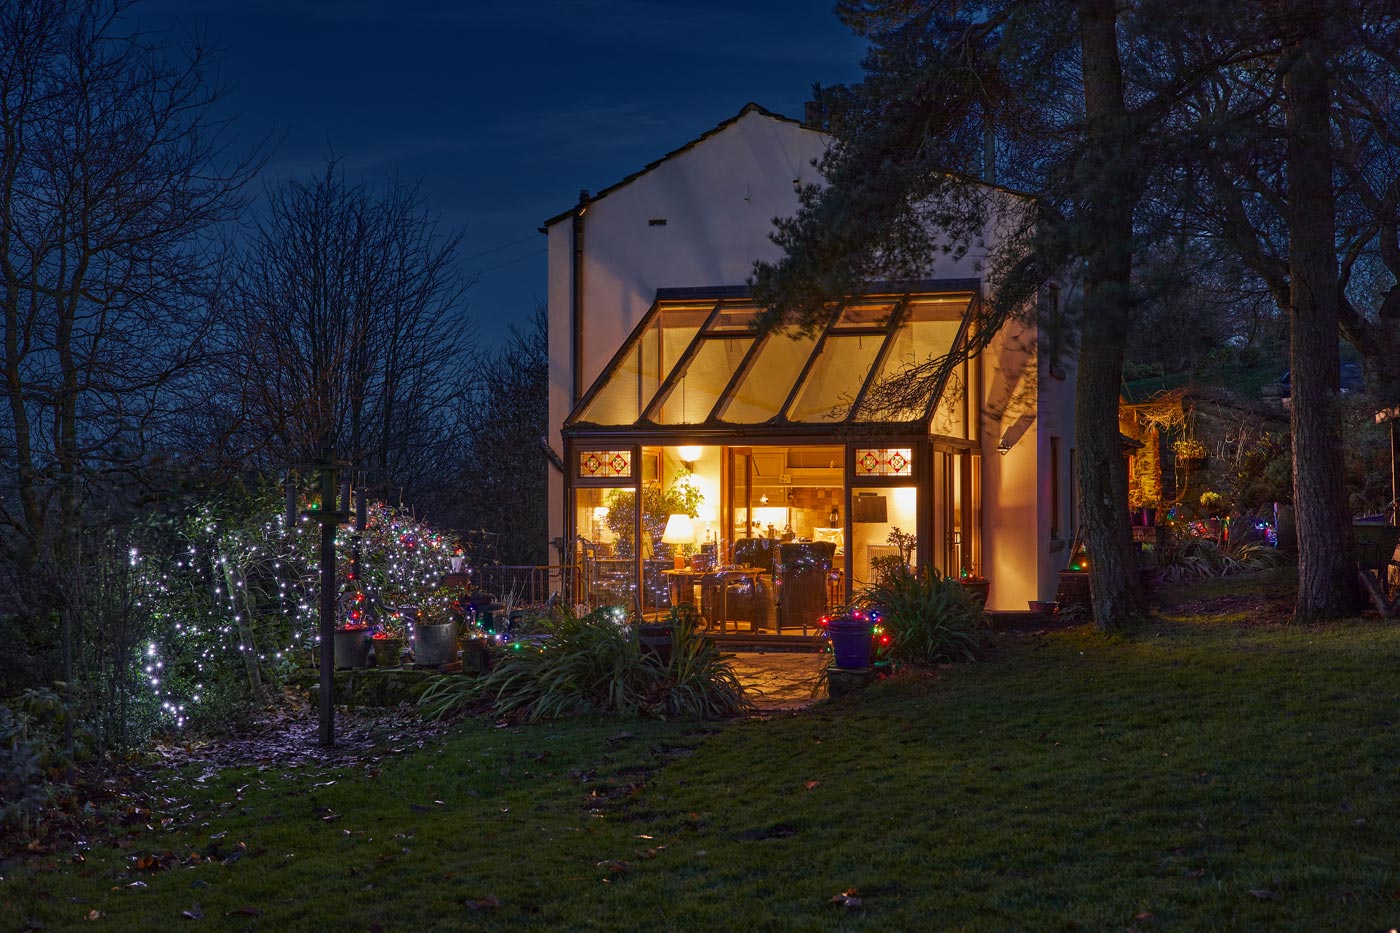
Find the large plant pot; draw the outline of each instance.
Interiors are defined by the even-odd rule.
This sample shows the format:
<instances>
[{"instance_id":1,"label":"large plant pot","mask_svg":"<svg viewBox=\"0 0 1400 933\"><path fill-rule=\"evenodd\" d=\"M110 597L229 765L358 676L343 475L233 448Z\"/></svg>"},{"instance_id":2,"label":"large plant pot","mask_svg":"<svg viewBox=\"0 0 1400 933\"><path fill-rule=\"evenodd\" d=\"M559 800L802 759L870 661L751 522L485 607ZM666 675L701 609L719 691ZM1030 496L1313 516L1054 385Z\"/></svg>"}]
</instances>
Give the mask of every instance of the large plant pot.
<instances>
[{"instance_id":1,"label":"large plant pot","mask_svg":"<svg viewBox=\"0 0 1400 933\"><path fill-rule=\"evenodd\" d=\"M1057 595L1057 601L1061 611L1079 608L1092 613L1092 598L1088 571L1066 571L1059 572L1059 587Z\"/></svg>"},{"instance_id":2,"label":"large plant pot","mask_svg":"<svg viewBox=\"0 0 1400 933\"><path fill-rule=\"evenodd\" d=\"M486 639L477 637L464 637L459 640L463 670L478 673L485 673L489 671L491 660L490 644Z\"/></svg>"},{"instance_id":3,"label":"large plant pot","mask_svg":"<svg viewBox=\"0 0 1400 933\"><path fill-rule=\"evenodd\" d=\"M674 635L671 626L667 624L646 623L638 626L638 637L642 653L654 655L663 667L669 667L673 651Z\"/></svg>"},{"instance_id":4,"label":"large plant pot","mask_svg":"<svg viewBox=\"0 0 1400 933\"><path fill-rule=\"evenodd\" d=\"M845 670L854 670L868 667L870 663L873 637L873 626L869 620L845 616L832 619L827 628L832 643L835 667Z\"/></svg>"},{"instance_id":5,"label":"large plant pot","mask_svg":"<svg viewBox=\"0 0 1400 933\"><path fill-rule=\"evenodd\" d=\"M362 668L366 666L370 644L367 630L363 628L357 629L338 629L334 631L334 662L336 668Z\"/></svg>"},{"instance_id":6,"label":"large plant pot","mask_svg":"<svg viewBox=\"0 0 1400 933\"><path fill-rule=\"evenodd\" d=\"M985 607L989 595L990 581L985 580L979 581L973 581L961 580L960 584L974 599L980 606Z\"/></svg>"},{"instance_id":7,"label":"large plant pot","mask_svg":"<svg viewBox=\"0 0 1400 933\"><path fill-rule=\"evenodd\" d=\"M415 662L421 666L438 666L456 661L457 643L457 625L451 622L438 624L425 624L420 622L413 627L413 647Z\"/></svg>"},{"instance_id":8,"label":"large plant pot","mask_svg":"<svg viewBox=\"0 0 1400 933\"><path fill-rule=\"evenodd\" d=\"M371 639L376 660L376 666L380 668L395 667L401 665L404 642L404 638L393 637L389 638L375 638Z\"/></svg>"}]
</instances>

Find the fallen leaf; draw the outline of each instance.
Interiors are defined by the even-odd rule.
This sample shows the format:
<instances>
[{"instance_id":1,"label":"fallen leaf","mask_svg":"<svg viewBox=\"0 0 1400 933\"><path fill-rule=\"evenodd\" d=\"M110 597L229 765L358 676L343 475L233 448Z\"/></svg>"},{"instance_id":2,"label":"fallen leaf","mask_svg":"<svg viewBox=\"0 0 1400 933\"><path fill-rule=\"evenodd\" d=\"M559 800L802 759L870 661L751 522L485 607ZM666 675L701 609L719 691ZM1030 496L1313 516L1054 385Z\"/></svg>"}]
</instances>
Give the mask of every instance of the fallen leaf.
<instances>
[{"instance_id":1,"label":"fallen leaf","mask_svg":"<svg viewBox=\"0 0 1400 933\"><path fill-rule=\"evenodd\" d=\"M91 921L95 921L100 919L105 915L100 911L95 909L90 911L85 915L85 919Z\"/></svg>"},{"instance_id":2,"label":"fallen leaf","mask_svg":"<svg viewBox=\"0 0 1400 933\"><path fill-rule=\"evenodd\" d=\"M205 916L201 905L197 903L191 907L181 912L181 916L186 919L195 920L202 920Z\"/></svg>"},{"instance_id":3,"label":"fallen leaf","mask_svg":"<svg viewBox=\"0 0 1400 933\"><path fill-rule=\"evenodd\" d=\"M264 914L262 910L253 906L243 906L232 909L226 912L225 916L232 917L258 917Z\"/></svg>"},{"instance_id":4,"label":"fallen leaf","mask_svg":"<svg viewBox=\"0 0 1400 933\"><path fill-rule=\"evenodd\" d=\"M809 780L805 782L805 788L809 790L816 788L821 783L817 780Z\"/></svg>"},{"instance_id":5,"label":"fallen leaf","mask_svg":"<svg viewBox=\"0 0 1400 933\"><path fill-rule=\"evenodd\" d=\"M853 888L836 895L833 895L829 902L830 904L850 909L856 909L863 906L863 902L856 889Z\"/></svg>"},{"instance_id":6,"label":"fallen leaf","mask_svg":"<svg viewBox=\"0 0 1400 933\"><path fill-rule=\"evenodd\" d=\"M1272 900L1277 899L1277 895L1273 892L1265 889L1251 889L1248 893L1254 897L1263 900Z\"/></svg>"},{"instance_id":7,"label":"fallen leaf","mask_svg":"<svg viewBox=\"0 0 1400 933\"><path fill-rule=\"evenodd\" d=\"M497 896L489 893L486 897L478 899L465 899L461 902L464 907L473 910L486 910L496 908L500 906L500 902Z\"/></svg>"}]
</instances>

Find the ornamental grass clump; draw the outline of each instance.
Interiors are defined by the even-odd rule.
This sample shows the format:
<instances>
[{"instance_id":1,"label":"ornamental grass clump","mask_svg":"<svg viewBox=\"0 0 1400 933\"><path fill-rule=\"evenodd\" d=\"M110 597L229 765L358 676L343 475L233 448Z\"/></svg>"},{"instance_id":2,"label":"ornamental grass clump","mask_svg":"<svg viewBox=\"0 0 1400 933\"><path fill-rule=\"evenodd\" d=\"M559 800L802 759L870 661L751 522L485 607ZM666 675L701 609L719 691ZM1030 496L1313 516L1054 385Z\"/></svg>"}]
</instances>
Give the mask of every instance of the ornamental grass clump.
<instances>
[{"instance_id":1,"label":"ornamental grass clump","mask_svg":"<svg viewBox=\"0 0 1400 933\"><path fill-rule=\"evenodd\" d=\"M1157 567L1160 577L1167 582L1177 582L1194 579L1220 577L1269 569L1283 564L1286 560L1277 550L1265 544L1254 542L1221 545L1212 539L1198 536L1173 526L1157 553Z\"/></svg>"},{"instance_id":2,"label":"ornamental grass clump","mask_svg":"<svg viewBox=\"0 0 1400 933\"><path fill-rule=\"evenodd\" d=\"M698 633L690 614L672 612L673 648L668 665L642 648L635 626L619 625L609 609L598 609L582 617L560 613L549 638L538 645L513 647L489 673L478 679L443 678L429 688L419 701L424 715L437 719L481 704L495 715L534 721L603 712L628 717L681 718L721 718L745 711L749 704L726 656L709 640Z\"/></svg>"},{"instance_id":3,"label":"ornamental grass clump","mask_svg":"<svg viewBox=\"0 0 1400 933\"><path fill-rule=\"evenodd\" d=\"M903 568L886 575L876 584L866 589L859 600L862 605L880 614L885 634L890 641L884 652L894 660L919 663L940 663L975 659L987 641L988 629L982 608L971 593L955 578L942 576L936 569L926 568L916 572Z\"/></svg>"}]
</instances>

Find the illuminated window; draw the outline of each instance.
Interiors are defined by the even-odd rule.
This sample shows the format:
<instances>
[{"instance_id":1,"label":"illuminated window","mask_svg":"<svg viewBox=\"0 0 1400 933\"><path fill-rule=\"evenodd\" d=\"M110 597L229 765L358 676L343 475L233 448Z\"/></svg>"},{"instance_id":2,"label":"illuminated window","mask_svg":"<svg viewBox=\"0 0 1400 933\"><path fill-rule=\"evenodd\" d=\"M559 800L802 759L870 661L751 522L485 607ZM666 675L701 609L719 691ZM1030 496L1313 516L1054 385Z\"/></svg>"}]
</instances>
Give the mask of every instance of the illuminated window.
<instances>
[{"instance_id":1,"label":"illuminated window","mask_svg":"<svg viewBox=\"0 0 1400 933\"><path fill-rule=\"evenodd\" d=\"M582 451L579 455L580 459L578 477L583 478L630 478L632 474L631 451L625 450L614 450L610 451Z\"/></svg>"},{"instance_id":2,"label":"illuminated window","mask_svg":"<svg viewBox=\"0 0 1400 933\"><path fill-rule=\"evenodd\" d=\"M855 474L859 476L912 476L912 448L889 448L887 449L856 449Z\"/></svg>"}]
</instances>

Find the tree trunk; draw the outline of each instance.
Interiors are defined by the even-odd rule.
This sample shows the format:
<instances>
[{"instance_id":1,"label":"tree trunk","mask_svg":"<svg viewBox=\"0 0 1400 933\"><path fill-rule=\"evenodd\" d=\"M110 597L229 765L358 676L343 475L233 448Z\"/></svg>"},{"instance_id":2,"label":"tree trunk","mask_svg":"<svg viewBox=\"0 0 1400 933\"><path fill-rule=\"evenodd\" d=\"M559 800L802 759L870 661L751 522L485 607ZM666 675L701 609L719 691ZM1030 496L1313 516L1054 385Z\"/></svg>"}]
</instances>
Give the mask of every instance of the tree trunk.
<instances>
[{"instance_id":1,"label":"tree trunk","mask_svg":"<svg viewBox=\"0 0 1400 933\"><path fill-rule=\"evenodd\" d=\"M1290 282L1290 357L1292 392L1293 485L1299 547L1299 587L1294 619L1304 621L1348 615L1359 607L1360 595L1351 554L1351 532L1344 481L1340 410L1339 299L1329 114L1331 101L1323 40L1324 26L1319 10L1316 25L1298 45L1283 80L1287 99L1287 168L1291 210L1289 218Z\"/></svg>"},{"instance_id":2,"label":"tree trunk","mask_svg":"<svg viewBox=\"0 0 1400 933\"><path fill-rule=\"evenodd\" d=\"M1139 581L1128 516L1126 475L1122 468L1118 408L1130 303L1133 219L1136 185L1128 138L1113 0L1082 0L1079 7L1085 98L1087 156L1079 170L1092 179L1081 241L1087 264L1084 285L1085 303L1077 379L1076 414L1080 496L1090 556L1089 566L1096 627L1108 631L1146 613L1146 603Z\"/></svg>"}]
</instances>

